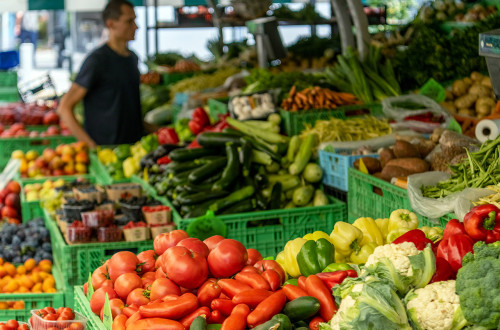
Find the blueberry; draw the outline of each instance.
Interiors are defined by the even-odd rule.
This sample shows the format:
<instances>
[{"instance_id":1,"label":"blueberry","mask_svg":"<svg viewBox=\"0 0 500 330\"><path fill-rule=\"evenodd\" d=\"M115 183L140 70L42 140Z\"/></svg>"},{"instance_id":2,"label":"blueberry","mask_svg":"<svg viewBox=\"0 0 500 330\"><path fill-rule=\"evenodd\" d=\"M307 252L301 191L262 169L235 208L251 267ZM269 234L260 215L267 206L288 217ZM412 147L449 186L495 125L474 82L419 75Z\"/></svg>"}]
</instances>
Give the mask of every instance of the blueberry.
<instances>
[{"instance_id":1,"label":"blueberry","mask_svg":"<svg viewBox=\"0 0 500 330\"><path fill-rule=\"evenodd\" d=\"M52 250L51 244L49 243L43 243L42 246L43 251L51 252Z\"/></svg>"}]
</instances>

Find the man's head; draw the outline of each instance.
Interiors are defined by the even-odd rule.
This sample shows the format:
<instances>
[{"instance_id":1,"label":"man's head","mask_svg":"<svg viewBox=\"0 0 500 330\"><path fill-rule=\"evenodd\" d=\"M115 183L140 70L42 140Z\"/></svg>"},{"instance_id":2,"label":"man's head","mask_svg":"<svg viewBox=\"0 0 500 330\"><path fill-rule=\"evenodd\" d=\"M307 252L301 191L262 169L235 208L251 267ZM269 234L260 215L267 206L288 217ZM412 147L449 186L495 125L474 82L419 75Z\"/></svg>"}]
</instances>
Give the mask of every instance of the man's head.
<instances>
[{"instance_id":1,"label":"man's head","mask_svg":"<svg viewBox=\"0 0 500 330\"><path fill-rule=\"evenodd\" d=\"M135 32L138 28L135 22L135 14L133 4L125 0L111 0L106 6L102 14L102 17L105 25L108 29L111 37L112 37L128 41L135 39Z\"/></svg>"}]
</instances>

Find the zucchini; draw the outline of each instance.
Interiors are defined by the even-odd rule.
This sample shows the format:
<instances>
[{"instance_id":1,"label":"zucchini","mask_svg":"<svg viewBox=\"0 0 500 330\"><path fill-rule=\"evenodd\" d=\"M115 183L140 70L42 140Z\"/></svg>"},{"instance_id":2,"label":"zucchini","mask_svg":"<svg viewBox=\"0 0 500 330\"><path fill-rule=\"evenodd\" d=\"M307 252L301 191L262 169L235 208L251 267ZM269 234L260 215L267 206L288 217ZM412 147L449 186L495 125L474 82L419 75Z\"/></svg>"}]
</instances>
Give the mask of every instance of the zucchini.
<instances>
[{"instance_id":1,"label":"zucchini","mask_svg":"<svg viewBox=\"0 0 500 330\"><path fill-rule=\"evenodd\" d=\"M182 189L182 191L186 191L191 193L204 192L208 192L210 191L213 184L211 183L202 183L197 185L189 183L182 186L178 186L177 189Z\"/></svg>"},{"instance_id":2,"label":"zucchini","mask_svg":"<svg viewBox=\"0 0 500 330\"><path fill-rule=\"evenodd\" d=\"M218 200L209 206L209 209L216 212L232 205L247 198L252 196L255 191L254 186L248 185L232 193L228 196L224 198Z\"/></svg>"},{"instance_id":3,"label":"zucchini","mask_svg":"<svg viewBox=\"0 0 500 330\"><path fill-rule=\"evenodd\" d=\"M166 165L165 169L165 173L172 173L174 174L182 172L199 167L201 165L200 163L194 160L192 161L183 162L173 161Z\"/></svg>"},{"instance_id":4,"label":"zucchini","mask_svg":"<svg viewBox=\"0 0 500 330\"><path fill-rule=\"evenodd\" d=\"M188 179L189 176L192 171L190 170L188 170L174 175L172 174L171 173L170 184L172 186L180 185L186 183L187 183Z\"/></svg>"},{"instance_id":5,"label":"zucchini","mask_svg":"<svg viewBox=\"0 0 500 330\"><path fill-rule=\"evenodd\" d=\"M245 134L256 137L258 137L270 143L288 143L288 137L275 133L267 131L261 130L252 126L231 118L226 118L228 124L239 130Z\"/></svg>"},{"instance_id":6,"label":"zucchini","mask_svg":"<svg viewBox=\"0 0 500 330\"><path fill-rule=\"evenodd\" d=\"M242 137L246 136L245 134L240 131L227 127L228 128L225 128L221 131L224 133L236 136Z\"/></svg>"},{"instance_id":7,"label":"zucchini","mask_svg":"<svg viewBox=\"0 0 500 330\"><path fill-rule=\"evenodd\" d=\"M281 204L282 185L281 182L277 182L273 185L270 197L269 208L272 209L279 209Z\"/></svg>"},{"instance_id":8,"label":"zucchini","mask_svg":"<svg viewBox=\"0 0 500 330\"><path fill-rule=\"evenodd\" d=\"M293 197L293 201L296 206L304 206L308 204L311 200L314 192L314 187L310 185L309 185L298 188L294 192Z\"/></svg>"},{"instance_id":9,"label":"zucchini","mask_svg":"<svg viewBox=\"0 0 500 330\"><path fill-rule=\"evenodd\" d=\"M212 161L192 171L191 172L188 177L189 182L193 183L197 183L201 182L205 179L215 174L221 170L224 166L226 163L226 158L222 158L224 159L216 160Z\"/></svg>"},{"instance_id":10,"label":"zucchini","mask_svg":"<svg viewBox=\"0 0 500 330\"><path fill-rule=\"evenodd\" d=\"M173 161L179 161L179 162L183 161L194 160L201 157L212 155L217 155L218 153L217 151L213 149L201 148L194 148L190 149L184 148L179 148L181 149L176 149L170 152L169 154L169 158Z\"/></svg>"},{"instance_id":11,"label":"zucchini","mask_svg":"<svg viewBox=\"0 0 500 330\"><path fill-rule=\"evenodd\" d=\"M287 315L292 321L296 321L305 320L312 317L319 311L320 307L320 303L316 298L309 296L304 296L295 299L287 303L283 309L283 314Z\"/></svg>"},{"instance_id":12,"label":"zucchini","mask_svg":"<svg viewBox=\"0 0 500 330\"><path fill-rule=\"evenodd\" d=\"M225 209L221 212L216 214L234 214L241 213L250 212L255 210L257 206L257 200L255 199L246 199L233 205Z\"/></svg>"},{"instance_id":13,"label":"zucchini","mask_svg":"<svg viewBox=\"0 0 500 330\"><path fill-rule=\"evenodd\" d=\"M275 320L279 322L280 323L279 330L292 330L292 325L291 321L287 315L283 314L277 314L273 316L271 320Z\"/></svg>"},{"instance_id":14,"label":"zucchini","mask_svg":"<svg viewBox=\"0 0 500 330\"><path fill-rule=\"evenodd\" d=\"M286 158L287 158L289 162L293 162L295 160L295 156L299 149L301 144L301 138L297 135L296 135L291 138L287 152L287 154Z\"/></svg>"},{"instance_id":15,"label":"zucchini","mask_svg":"<svg viewBox=\"0 0 500 330\"><path fill-rule=\"evenodd\" d=\"M199 192L190 194L189 193L178 196L176 200L182 205L195 205L211 199L219 198L227 196L229 193L226 191L221 191L211 192L201 191L203 192Z\"/></svg>"},{"instance_id":16,"label":"zucchini","mask_svg":"<svg viewBox=\"0 0 500 330\"><path fill-rule=\"evenodd\" d=\"M303 320L302 320L295 322L293 325L295 330L299 330L297 329L304 330L309 330L309 328L308 323L307 323Z\"/></svg>"},{"instance_id":17,"label":"zucchini","mask_svg":"<svg viewBox=\"0 0 500 330\"><path fill-rule=\"evenodd\" d=\"M256 194L257 206L261 209L265 210L268 209L268 204L267 200L261 193L257 191Z\"/></svg>"},{"instance_id":18,"label":"zucchini","mask_svg":"<svg viewBox=\"0 0 500 330\"><path fill-rule=\"evenodd\" d=\"M313 133L306 136L306 137L302 142L300 146L299 150L295 157L294 162L290 165L289 169L289 173L293 175L297 175L302 172L309 161L312 155L313 150L316 146L318 142L318 135Z\"/></svg>"},{"instance_id":19,"label":"zucchini","mask_svg":"<svg viewBox=\"0 0 500 330\"><path fill-rule=\"evenodd\" d=\"M237 145L231 142L227 142L225 148L226 148L227 162L226 166L223 171L221 179L214 183L212 190L214 191L218 191L226 189L231 186L232 183L238 178L240 171L239 155L238 152Z\"/></svg>"},{"instance_id":20,"label":"zucchini","mask_svg":"<svg viewBox=\"0 0 500 330\"><path fill-rule=\"evenodd\" d=\"M240 138L232 134L213 132L205 132L197 135L197 142L202 146L208 148L218 148L225 147L226 143L231 142L237 145L241 144Z\"/></svg>"},{"instance_id":21,"label":"zucchini","mask_svg":"<svg viewBox=\"0 0 500 330\"><path fill-rule=\"evenodd\" d=\"M207 321L205 317L203 316L199 316L195 318L191 324L189 330L207 330Z\"/></svg>"},{"instance_id":22,"label":"zucchini","mask_svg":"<svg viewBox=\"0 0 500 330\"><path fill-rule=\"evenodd\" d=\"M271 165L267 165L266 167L266 171L270 173L277 173L280 169L281 168L280 164L275 161L273 161Z\"/></svg>"},{"instance_id":23,"label":"zucchini","mask_svg":"<svg viewBox=\"0 0 500 330\"><path fill-rule=\"evenodd\" d=\"M240 139L242 140L241 146L239 151L240 161L240 162L242 166L242 173L244 177L248 177L250 173L251 164L252 156L252 148L251 143L244 139Z\"/></svg>"},{"instance_id":24,"label":"zucchini","mask_svg":"<svg viewBox=\"0 0 500 330\"><path fill-rule=\"evenodd\" d=\"M273 161L272 157L270 156L266 153L265 152L254 149L252 149L252 162L263 165L271 165Z\"/></svg>"},{"instance_id":25,"label":"zucchini","mask_svg":"<svg viewBox=\"0 0 500 330\"><path fill-rule=\"evenodd\" d=\"M294 175L286 174L284 175L269 175L268 178L270 183L280 182L283 186L283 191L286 191L294 188L298 186L301 182L299 177Z\"/></svg>"}]
</instances>

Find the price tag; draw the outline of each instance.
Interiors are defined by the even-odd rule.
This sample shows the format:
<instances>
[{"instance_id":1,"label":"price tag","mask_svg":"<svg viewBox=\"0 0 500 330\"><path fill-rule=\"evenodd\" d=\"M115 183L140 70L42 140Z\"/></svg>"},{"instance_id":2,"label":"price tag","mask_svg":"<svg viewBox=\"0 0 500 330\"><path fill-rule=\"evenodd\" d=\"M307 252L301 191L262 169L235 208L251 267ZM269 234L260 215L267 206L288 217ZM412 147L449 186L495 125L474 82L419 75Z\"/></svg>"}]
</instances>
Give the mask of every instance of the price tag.
<instances>
[{"instance_id":1,"label":"price tag","mask_svg":"<svg viewBox=\"0 0 500 330\"><path fill-rule=\"evenodd\" d=\"M106 293L103 315L103 323L106 329L111 330L112 330L112 325L113 321L112 314L110 306L108 294Z\"/></svg>"},{"instance_id":2,"label":"price tag","mask_svg":"<svg viewBox=\"0 0 500 330\"><path fill-rule=\"evenodd\" d=\"M94 290L92 284L91 277L91 273L89 273L88 283L87 294L87 298L90 302L90 300L94 292Z\"/></svg>"}]
</instances>

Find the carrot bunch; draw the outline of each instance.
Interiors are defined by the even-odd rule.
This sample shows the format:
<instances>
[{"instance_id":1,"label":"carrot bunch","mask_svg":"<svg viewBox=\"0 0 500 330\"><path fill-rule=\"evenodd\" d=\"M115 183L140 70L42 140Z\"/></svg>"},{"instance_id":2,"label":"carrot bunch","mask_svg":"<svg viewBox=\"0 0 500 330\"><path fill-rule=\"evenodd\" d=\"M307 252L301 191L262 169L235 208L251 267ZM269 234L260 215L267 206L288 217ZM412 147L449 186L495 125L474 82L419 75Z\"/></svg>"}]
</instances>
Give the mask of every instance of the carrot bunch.
<instances>
[{"instance_id":1,"label":"carrot bunch","mask_svg":"<svg viewBox=\"0 0 500 330\"><path fill-rule=\"evenodd\" d=\"M289 111L294 111L316 109L334 109L340 106L357 104L361 103L356 97L355 95L348 93L336 92L329 89L316 86L307 88L299 92L296 90L296 86L293 86L289 93L289 97L282 102L282 108Z\"/></svg>"}]
</instances>

